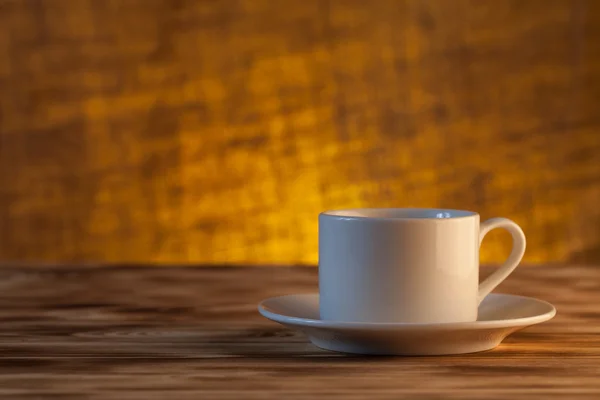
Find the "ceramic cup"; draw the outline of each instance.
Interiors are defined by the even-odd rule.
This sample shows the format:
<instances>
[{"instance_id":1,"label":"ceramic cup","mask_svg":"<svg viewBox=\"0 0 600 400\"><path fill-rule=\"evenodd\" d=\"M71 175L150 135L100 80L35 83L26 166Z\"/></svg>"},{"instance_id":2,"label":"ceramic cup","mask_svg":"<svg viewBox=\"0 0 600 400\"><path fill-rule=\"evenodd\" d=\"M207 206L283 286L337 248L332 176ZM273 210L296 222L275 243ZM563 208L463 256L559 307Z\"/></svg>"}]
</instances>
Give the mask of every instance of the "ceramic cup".
<instances>
[{"instance_id":1,"label":"ceramic cup","mask_svg":"<svg viewBox=\"0 0 600 400\"><path fill-rule=\"evenodd\" d=\"M478 304L517 267L524 254L526 243L525 235L517 224L505 218L494 218L481 223L477 212L443 209L350 209L324 212L319 215L319 271L320 317L324 320L375 323L444 323L477 321ZM493 228L504 228L512 234L513 247L508 260L479 285L479 247L484 236Z\"/></svg>"}]
</instances>

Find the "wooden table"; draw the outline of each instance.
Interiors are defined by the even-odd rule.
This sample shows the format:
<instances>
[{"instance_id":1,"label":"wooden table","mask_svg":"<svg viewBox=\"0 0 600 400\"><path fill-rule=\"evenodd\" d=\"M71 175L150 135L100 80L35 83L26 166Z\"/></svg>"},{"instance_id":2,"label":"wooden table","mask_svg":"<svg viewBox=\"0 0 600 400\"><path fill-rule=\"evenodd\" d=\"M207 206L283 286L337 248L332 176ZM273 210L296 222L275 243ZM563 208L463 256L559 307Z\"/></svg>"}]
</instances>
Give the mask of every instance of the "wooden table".
<instances>
[{"instance_id":1,"label":"wooden table","mask_svg":"<svg viewBox=\"0 0 600 400\"><path fill-rule=\"evenodd\" d=\"M558 315L551 321L516 333L495 350L471 355L415 358L350 356L327 352L310 345L304 336L262 318L256 311L256 303L268 296L317 291L317 269L308 267L155 268L134 267L116 268L21 268L5 267L1 269L0 316L0 397L14 399L27 398L143 399L162 398L194 400L216 398L241 399L335 397L347 399L378 398L412 398L425 399L446 397L460 399L600 398L600 267L569 266L521 267L497 291L540 297L557 305Z\"/></svg>"}]
</instances>

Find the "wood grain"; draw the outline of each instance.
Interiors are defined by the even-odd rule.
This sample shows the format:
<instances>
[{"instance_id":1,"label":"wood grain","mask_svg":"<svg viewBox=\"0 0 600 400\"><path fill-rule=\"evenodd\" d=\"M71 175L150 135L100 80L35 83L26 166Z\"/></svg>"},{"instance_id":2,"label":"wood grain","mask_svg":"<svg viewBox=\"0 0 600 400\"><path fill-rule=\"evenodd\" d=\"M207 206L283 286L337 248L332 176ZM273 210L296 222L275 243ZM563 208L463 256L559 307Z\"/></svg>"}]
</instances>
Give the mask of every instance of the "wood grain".
<instances>
[{"instance_id":1,"label":"wood grain","mask_svg":"<svg viewBox=\"0 0 600 400\"><path fill-rule=\"evenodd\" d=\"M600 394L600 268L565 265L518 269L497 291L538 297L556 304L559 313L552 321L517 332L495 350L471 355L415 358L387 357L362 357L331 353L312 346L303 335L286 329L261 317L256 310L257 303L270 296L317 291L317 277L315 268L74 268L70 267L18 268L6 266L0 270L0 397L15 399L28 398L147 399L174 397L180 399L241 398L258 399L327 397L348 399L375 398L537 399L580 398L597 399Z\"/></svg>"},{"instance_id":2,"label":"wood grain","mask_svg":"<svg viewBox=\"0 0 600 400\"><path fill-rule=\"evenodd\" d=\"M194 0L0 0L0 259L18 262L202 263L315 263L317 258L317 213L325 209L370 206L433 206L472 209L486 217L503 216L517 220L528 235L527 262L600 263L600 119L600 2L593 0L431 0L234 0L230 1ZM499 262L509 253L508 235L491 234L482 251L483 262Z\"/></svg>"}]
</instances>

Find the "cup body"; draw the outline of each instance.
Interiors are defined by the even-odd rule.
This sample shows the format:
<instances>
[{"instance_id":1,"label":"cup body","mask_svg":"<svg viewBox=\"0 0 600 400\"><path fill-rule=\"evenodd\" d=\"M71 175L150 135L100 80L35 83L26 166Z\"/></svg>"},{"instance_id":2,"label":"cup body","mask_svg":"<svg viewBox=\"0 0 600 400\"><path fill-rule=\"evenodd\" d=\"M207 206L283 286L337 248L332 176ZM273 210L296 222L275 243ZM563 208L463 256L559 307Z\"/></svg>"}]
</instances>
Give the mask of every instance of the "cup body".
<instances>
[{"instance_id":1,"label":"cup body","mask_svg":"<svg viewBox=\"0 0 600 400\"><path fill-rule=\"evenodd\" d=\"M477 320L479 267L479 214L469 211L438 209L354 209L325 212L319 215L319 285L321 318L327 320L372 323L441 323L473 321Z\"/></svg>"}]
</instances>

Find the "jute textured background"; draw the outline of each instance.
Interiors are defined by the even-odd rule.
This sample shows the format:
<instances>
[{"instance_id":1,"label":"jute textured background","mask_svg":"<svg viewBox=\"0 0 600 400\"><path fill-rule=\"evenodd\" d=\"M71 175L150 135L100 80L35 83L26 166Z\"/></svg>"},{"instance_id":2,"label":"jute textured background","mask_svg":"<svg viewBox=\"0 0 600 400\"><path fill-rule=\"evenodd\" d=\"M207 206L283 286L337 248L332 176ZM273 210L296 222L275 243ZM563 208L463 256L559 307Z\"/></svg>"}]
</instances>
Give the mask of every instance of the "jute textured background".
<instances>
[{"instance_id":1,"label":"jute textured background","mask_svg":"<svg viewBox=\"0 0 600 400\"><path fill-rule=\"evenodd\" d=\"M0 260L16 262L316 263L317 213L323 209L369 206L434 206L473 209L486 217L507 216L521 224L529 238L526 262L567 261L600 262L600 4L593 0L496 1L304 0L173 1L145 0L0 0ZM483 262L502 262L511 243L497 233L486 240L482 252Z\"/></svg>"}]
</instances>

